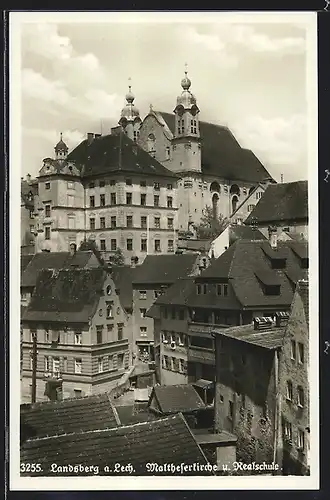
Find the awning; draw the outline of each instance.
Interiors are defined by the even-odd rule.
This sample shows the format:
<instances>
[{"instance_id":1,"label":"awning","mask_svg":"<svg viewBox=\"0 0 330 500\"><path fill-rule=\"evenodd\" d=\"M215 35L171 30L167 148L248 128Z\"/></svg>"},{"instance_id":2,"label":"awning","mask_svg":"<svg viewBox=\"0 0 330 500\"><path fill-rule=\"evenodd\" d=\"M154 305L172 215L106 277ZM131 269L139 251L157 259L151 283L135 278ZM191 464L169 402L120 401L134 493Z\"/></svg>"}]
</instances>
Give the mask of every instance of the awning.
<instances>
[{"instance_id":1,"label":"awning","mask_svg":"<svg viewBox=\"0 0 330 500\"><path fill-rule=\"evenodd\" d=\"M192 385L200 388L205 389L211 388L214 384L214 382L212 381L207 380L203 379L199 379L198 381L192 383Z\"/></svg>"}]
</instances>

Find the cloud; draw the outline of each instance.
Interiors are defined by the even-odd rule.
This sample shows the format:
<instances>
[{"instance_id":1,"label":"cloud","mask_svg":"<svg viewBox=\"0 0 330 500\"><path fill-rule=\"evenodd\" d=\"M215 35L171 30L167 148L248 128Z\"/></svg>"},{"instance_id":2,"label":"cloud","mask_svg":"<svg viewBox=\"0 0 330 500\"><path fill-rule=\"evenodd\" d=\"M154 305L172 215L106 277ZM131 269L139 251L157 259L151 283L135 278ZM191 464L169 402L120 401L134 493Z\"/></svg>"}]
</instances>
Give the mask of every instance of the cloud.
<instances>
[{"instance_id":1,"label":"cloud","mask_svg":"<svg viewBox=\"0 0 330 500\"><path fill-rule=\"evenodd\" d=\"M22 90L24 95L43 101L52 102L65 107L69 102L70 96L63 82L59 81L51 81L47 79L42 75L29 68L22 69Z\"/></svg>"},{"instance_id":2,"label":"cloud","mask_svg":"<svg viewBox=\"0 0 330 500\"><path fill-rule=\"evenodd\" d=\"M53 148L59 140L60 136L60 132L62 132L64 141L68 146L70 150L77 146L81 141L85 139L85 134L79 130L76 129L72 130L64 130L60 131L53 129L27 128L23 128L23 133L25 136L39 139L43 139L49 143Z\"/></svg>"},{"instance_id":3,"label":"cloud","mask_svg":"<svg viewBox=\"0 0 330 500\"><path fill-rule=\"evenodd\" d=\"M242 121L233 125L231 127L241 146L253 150L255 154L271 168L272 166L275 171L270 173L281 173L280 169L284 166L289 177L296 178L307 178L307 125L306 116L302 114L296 114L287 118L279 117L269 119L256 115L248 117Z\"/></svg>"}]
</instances>

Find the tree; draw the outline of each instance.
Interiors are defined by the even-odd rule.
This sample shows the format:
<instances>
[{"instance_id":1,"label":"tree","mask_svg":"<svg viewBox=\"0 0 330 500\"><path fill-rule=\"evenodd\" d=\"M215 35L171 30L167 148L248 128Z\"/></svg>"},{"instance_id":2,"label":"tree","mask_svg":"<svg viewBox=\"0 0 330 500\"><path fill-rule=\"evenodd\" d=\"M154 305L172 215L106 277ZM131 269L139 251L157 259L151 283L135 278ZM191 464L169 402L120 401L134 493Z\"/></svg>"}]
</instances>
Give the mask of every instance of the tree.
<instances>
[{"instance_id":1,"label":"tree","mask_svg":"<svg viewBox=\"0 0 330 500\"><path fill-rule=\"evenodd\" d=\"M124 266L125 262L125 260L121 249L119 248L117 248L117 249L114 253L111 259L111 263L114 265L119 266Z\"/></svg>"},{"instance_id":2,"label":"tree","mask_svg":"<svg viewBox=\"0 0 330 500\"><path fill-rule=\"evenodd\" d=\"M195 227L196 233L198 239L213 239L221 234L225 230L229 223L228 219L221 214L220 214L215 217L214 216L212 207L207 206L204 210L204 212L199 225Z\"/></svg>"},{"instance_id":3,"label":"tree","mask_svg":"<svg viewBox=\"0 0 330 500\"><path fill-rule=\"evenodd\" d=\"M93 251L93 252L97 258L101 265L104 265L104 260L100 251L95 241L96 240L89 239L87 240L83 240L80 245L79 247L79 251Z\"/></svg>"}]
</instances>

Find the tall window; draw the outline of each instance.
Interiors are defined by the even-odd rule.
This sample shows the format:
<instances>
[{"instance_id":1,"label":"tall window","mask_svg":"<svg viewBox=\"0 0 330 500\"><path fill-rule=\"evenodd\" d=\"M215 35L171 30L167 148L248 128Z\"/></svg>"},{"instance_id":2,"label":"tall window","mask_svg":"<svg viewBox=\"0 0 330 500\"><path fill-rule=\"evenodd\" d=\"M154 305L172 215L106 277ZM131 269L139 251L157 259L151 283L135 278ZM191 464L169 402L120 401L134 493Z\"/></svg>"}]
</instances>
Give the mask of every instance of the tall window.
<instances>
[{"instance_id":1,"label":"tall window","mask_svg":"<svg viewBox=\"0 0 330 500\"><path fill-rule=\"evenodd\" d=\"M147 217L145 216L141 216L141 228L147 228Z\"/></svg>"},{"instance_id":2,"label":"tall window","mask_svg":"<svg viewBox=\"0 0 330 500\"><path fill-rule=\"evenodd\" d=\"M95 196L93 195L94 196L90 196L90 207L95 207Z\"/></svg>"},{"instance_id":3,"label":"tall window","mask_svg":"<svg viewBox=\"0 0 330 500\"><path fill-rule=\"evenodd\" d=\"M297 394L298 398L297 403L299 407L304 407L304 391L302 387L300 386L298 386Z\"/></svg>"},{"instance_id":4,"label":"tall window","mask_svg":"<svg viewBox=\"0 0 330 500\"><path fill-rule=\"evenodd\" d=\"M229 401L228 415L228 419L229 418L232 420L234 416L234 405L233 401Z\"/></svg>"},{"instance_id":5,"label":"tall window","mask_svg":"<svg viewBox=\"0 0 330 500\"><path fill-rule=\"evenodd\" d=\"M110 197L110 201L111 205L116 205L116 193L111 193Z\"/></svg>"},{"instance_id":6,"label":"tall window","mask_svg":"<svg viewBox=\"0 0 330 500\"><path fill-rule=\"evenodd\" d=\"M173 198L170 196L168 196L167 199L167 206L168 208L172 208L173 206Z\"/></svg>"},{"instance_id":7,"label":"tall window","mask_svg":"<svg viewBox=\"0 0 330 500\"><path fill-rule=\"evenodd\" d=\"M298 429L298 440L297 445L299 450L304 450L305 448L305 434L303 430L302 429Z\"/></svg>"},{"instance_id":8,"label":"tall window","mask_svg":"<svg viewBox=\"0 0 330 500\"><path fill-rule=\"evenodd\" d=\"M111 229L115 229L116 227L116 216L111 216Z\"/></svg>"},{"instance_id":9,"label":"tall window","mask_svg":"<svg viewBox=\"0 0 330 500\"><path fill-rule=\"evenodd\" d=\"M142 326L141 328L140 326L140 336L143 337L147 337L147 327Z\"/></svg>"},{"instance_id":10,"label":"tall window","mask_svg":"<svg viewBox=\"0 0 330 500\"><path fill-rule=\"evenodd\" d=\"M126 247L128 251L132 251L133 249L133 239L129 238L128 238L126 242Z\"/></svg>"},{"instance_id":11,"label":"tall window","mask_svg":"<svg viewBox=\"0 0 330 500\"><path fill-rule=\"evenodd\" d=\"M103 373L104 369L104 359L103 357L99 357L98 360L98 373Z\"/></svg>"},{"instance_id":12,"label":"tall window","mask_svg":"<svg viewBox=\"0 0 330 500\"><path fill-rule=\"evenodd\" d=\"M83 373L82 372L82 359L80 358L76 358L74 361L74 373L79 374Z\"/></svg>"},{"instance_id":13,"label":"tall window","mask_svg":"<svg viewBox=\"0 0 330 500\"><path fill-rule=\"evenodd\" d=\"M292 440L292 424L286 420L284 420L283 425L283 429L285 438L290 441Z\"/></svg>"},{"instance_id":14,"label":"tall window","mask_svg":"<svg viewBox=\"0 0 330 500\"><path fill-rule=\"evenodd\" d=\"M101 194L100 197L100 206L103 207L105 206L105 194Z\"/></svg>"},{"instance_id":15,"label":"tall window","mask_svg":"<svg viewBox=\"0 0 330 500\"><path fill-rule=\"evenodd\" d=\"M291 381L287 381L286 394L286 398L291 401L292 401L293 397L293 388L292 383Z\"/></svg>"},{"instance_id":16,"label":"tall window","mask_svg":"<svg viewBox=\"0 0 330 500\"><path fill-rule=\"evenodd\" d=\"M173 218L168 218L167 221L168 225L168 229L172 230L174 227L173 222Z\"/></svg>"},{"instance_id":17,"label":"tall window","mask_svg":"<svg viewBox=\"0 0 330 500\"><path fill-rule=\"evenodd\" d=\"M117 249L117 240L115 239L111 239L110 243L111 245L111 251L116 251Z\"/></svg>"},{"instance_id":18,"label":"tall window","mask_svg":"<svg viewBox=\"0 0 330 500\"><path fill-rule=\"evenodd\" d=\"M97 325L96 328L97 344L102 344L102 338L103 330L103 326L101 325Z\"/></svg>"},{"instance_id":19,"label":"tall window","mask_svg":"<svg viewBox=\"0 0 330 500\"><path fill-rule=\"evenodd\" d=\"M140 314L141 318L145 318L146 316L146 311L148 311L144 308L141 308L140 310Z\"/></svg>"},{"instance_id":20,"label":"tall window","mask_svg":"<svg viewBox=\"0 0 330 500\"><path fill-rule=\"evenodd\" d=\"M45 356L44 358L45 366L45 371L46 373L50 372L50 363L49 356Z\"/></svg>"},{"instance_id":21,"label":"tall window","mask_svg":"<svg viewBox=\"0 0 330 500\"><path fill-rule=\"evenodd\" d=\"M155 239L154 244L154 246L155 252L161 252L160 240L159 239Z\"/></svg>"},{"instance_id":22,"label":"tall window","mask_svg":"<svg viewBox=\"0 0 330 500\"><path fill-rule=\"evenodd\" d=\"M168 240L168 252L172 253L173 251L174 253L174 240Z\"/></svg>"},{"instance_id":23,"label":"tall window","mask_svg":"<svg viewBox=\"0 0 330 500\"><path fill-rule=\"evenodd\" d=\"M68 218L68 228L71 229L75 229L75 216L73 215L69 215Z\"/></svg>"},{"instance_id":24,"label":"tall window","mask_svg":"<svg viewBox=\"0 0 330 500\"><path fill-rule=\"evenodd\" d=\"M141 252L147 252L147 239L141 239Z\"/></svg>"},{"instance_id":25,"label":"tall window","mask_svg":"<svg viewBox=\"0 0 330 500\"><path fill-rule=\"evenodd\" d=\"M141 206L146 206L146 194L141 194L140 197L140 202Z\"/></svg>"},{"instance_id":26,"label":"tall window","mask_svg":"<svg viewBox=\"0 0 330 500\"><path fill-rule=\"evenodd\" d=\"M121 323L117 325L118 339L118 340L122 340L123 338L123 324Z\"/></svg>"},{"instance_id":27,"label":"tall window","mask_svg":"<svg viewBox=\"0 0 330 500\"><path fill-rule=\"evenodd\" d=\"M81 332L75 332L74 337L74 341L75 345L81 345L82 343L82 336Z\"/></svg>"},{"instance_id":28,"label":"tall window","mask_svg":"<svg viewBox=\"0 0 330 500\"><path fill-rule=\"evenodd\" d=\"M45 226L45 238L46 240L50 240L51 238L50 236L51 230L50 226Z\"/></svg>"},{"instance_id":29,"label":"tall window","mask_svg":"<svg viewBox=\"0 0 330 500\"><path fill-rule=\"evenodd\" d=\"M127 228L132 228L133 226L133 217L131 216L127 216L126 221Z\"/></svg>"},{"instance_id":30,"label":"tall window","mask_svg":"<svg viewBox=\"0 0 330 500\"><path fill-rule=\"evenodd\" d=\"M165 158L166 160L170 159L170 147L166 147L165 154Z\"/></svg>"},{"instance_id":31,"label":"tall window","mask_svg":"<svg viewBox=\"0 0 330 500\"><path fill-rule=\"evenodd\" d=\"M90 218L90 230L95 230L95 218Z\"/></svg>"},{"instance_id":32,"label":"tall window","mask_svg":"<svg viewBox=\"0 0 330 500\"><path fill-rule=\"evenodd\" d=\"M296 344L295 340L291 340L290 347L291 345L291 359L294 360L296 359Z\"/></svg>"},{"instance_id":33,"label":"tall window","mask_svg":"<svg viewBox=\"0 0 330 500\"><path fill-rule=\"evenodd\" d=\"M102 251L106 251L106 240L104 239L100 239L100 250Z\"/></svg>"},{"instance_id":34,"label":"tall window","mask_svg":"<svg viewBox=\"0 0 330 500\"><path fill-rule=\"evenodd\" d=\"M106 308L106 315L107 319L113 318L113 307L112 303L107 303Z\"/></svg>"},{"instance_id":35,"label":"tall window","mask_svg":"<svg viewBox=\"0 0 330 500\"><path fill-rule=\"evenodd\" d=\"M105 217L100 217L100 228L103 229L106 227L105 222Z\"/></svg>"},{"instance_id":36,"label":"tall window","mask_svg":"<svg viewBox=\"0 0 330 500\"><path fill-rule=\"evenodd\" d=\"M154 185L154 189L159 191L160 189L160 184L157 182L155 182Z\"/></svg>"},{"instance_id":37,"label":"tall window","mask_svg":"<svg viewBox=\"0 0 330 500\"><path fill-rule=\"evenodd\" d=\"M127 205L131 205L132 203L132 193L126 193L126 203Z\"/></svg>"},{"instance_id":38,"label":"tall window","mask_svg":"<svg viewBox=\"0 0 330 500\"><path fill-rule=\"evenodd\" d=\"M302 364L304 363L304 344L302 343L298 343L298 362Z\"/></svg>"},{"instance_id":39,"label":"tall window","mask_svg":"<svg viewBox=\"0 0 330 500\"><path fill-rule=\"evenodd\" d=\"M51 215L51 206L49 205L45 205L45 217L50 217Z\"/></svg>"},{"instance_id":40,"label":"tall window","mask_svg":"<svg viewBox=\"0 0 330 500\"><path fill-rule=\"evenodd\" d=\"M154 206L157 207L159 206L159 197L160 196L156 195L154 197Z\"/></svg>"},{"instance_id":41,"label":"tall window","mask_svg":"<svg viewBox=\"0 0 330 500\"><path fill-rule=\"evenodd\" d=\"M160 227L160 217L154 217L154 224L155 228L159 229Z\"/></svg>"}]
</instances>

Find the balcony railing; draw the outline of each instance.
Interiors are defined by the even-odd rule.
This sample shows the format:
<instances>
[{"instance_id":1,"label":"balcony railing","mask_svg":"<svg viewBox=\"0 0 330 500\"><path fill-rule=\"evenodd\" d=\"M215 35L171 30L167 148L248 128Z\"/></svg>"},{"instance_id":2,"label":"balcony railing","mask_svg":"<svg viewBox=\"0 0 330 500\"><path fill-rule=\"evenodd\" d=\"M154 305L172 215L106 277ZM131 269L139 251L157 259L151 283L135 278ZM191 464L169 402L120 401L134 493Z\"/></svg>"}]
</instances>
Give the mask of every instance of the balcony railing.
<instances>
[{"instance_id":1,"label":"balcony railing","mask_svg":"<svg viewBox=\"0 0 330 500\"><path fill-rule=\"evenodd\" d=\"M48 380L49 379L61 380L62 379L62 375L60 371L58 370L53 370L51 371L45 371L44 376L44 378Z\"/></svg>"}]
</instances>

